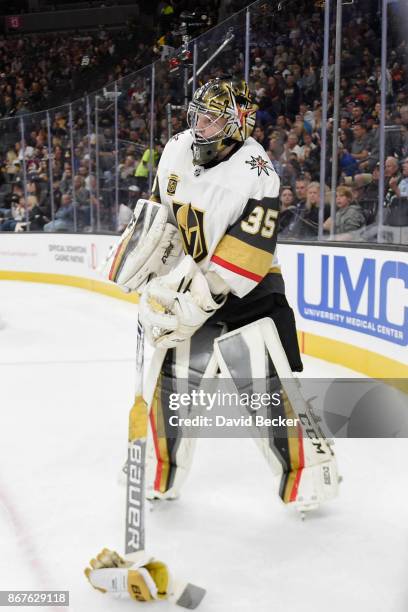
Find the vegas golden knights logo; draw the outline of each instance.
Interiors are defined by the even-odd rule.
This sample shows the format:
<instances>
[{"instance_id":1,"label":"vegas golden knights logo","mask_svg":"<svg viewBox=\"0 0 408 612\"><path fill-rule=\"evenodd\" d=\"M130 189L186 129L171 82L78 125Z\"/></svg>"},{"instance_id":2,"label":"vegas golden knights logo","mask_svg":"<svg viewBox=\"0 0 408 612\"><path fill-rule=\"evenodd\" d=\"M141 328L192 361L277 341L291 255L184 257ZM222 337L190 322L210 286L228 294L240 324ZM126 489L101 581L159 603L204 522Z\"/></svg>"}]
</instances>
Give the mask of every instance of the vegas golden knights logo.
<instances>
[{"instance_id":1,"label":"vegas golden knights logo","mask_svg":"<svg viewBox=\"0 0 408 612\"><path fill-rule=\"evenodd\" d=\"M174 195L176 191L178 182L180 179L177 175L173 174L170 174L169 177L167 185L167 194L170 196Z\"/></svg>"},{"instance_id":2,"label":"vegas golden knights logo","mask_svg":"<svg viewBox=\"0 0 408 612\"><path fill-rule=\"evenodd\" d=\"M177 201L173 201L173 210L183 241L183 246L185 253L191 255L196 262L199 262L207 256L208 252L204 232L204 212L194 207L190 204L185 204Z\"/></svg>"}]
</instances>

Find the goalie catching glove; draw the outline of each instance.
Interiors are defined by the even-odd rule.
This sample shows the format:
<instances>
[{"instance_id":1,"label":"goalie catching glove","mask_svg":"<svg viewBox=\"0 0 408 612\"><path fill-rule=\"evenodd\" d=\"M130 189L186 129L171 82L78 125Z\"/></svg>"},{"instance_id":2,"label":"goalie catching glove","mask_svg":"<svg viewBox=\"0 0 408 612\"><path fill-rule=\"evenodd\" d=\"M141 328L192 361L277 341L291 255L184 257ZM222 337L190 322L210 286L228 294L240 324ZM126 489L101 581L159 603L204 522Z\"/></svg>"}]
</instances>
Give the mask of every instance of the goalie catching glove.
<instances>
[{"instance_id":1,"label":"goalie catching glove","mask_svg":"<svg viewBox=\"0 0 408 612\"><path fill-rule=\"evenodd\" d=\"M165 348L173 348L182 342L192 337L195 332L225 303L227 289L226 284L223 288L224 292L214 297L211 292L208 281L190 255L186 255L173 271L164 276L153 279L147 284L142 293L139 308L139 315L149 343L156 347Z\"/></svg>"},{"instance_id":2,"label":"goalie catching glove","mask_svg":"<svg viewBox=\"0 0 408 612\"><path fill-rule=\"evenodd\" d=\"M85 574L92 586L103 593L109 592L121 595L128 594L132 599L145 602L160 599L167 599L169 595L169 586L170 582L168 568L163 562L151 559L145 556L138 562L127 561L115 552L105 548L90 563L91 567L85 568Z\"/></svg>"}]
</instances>

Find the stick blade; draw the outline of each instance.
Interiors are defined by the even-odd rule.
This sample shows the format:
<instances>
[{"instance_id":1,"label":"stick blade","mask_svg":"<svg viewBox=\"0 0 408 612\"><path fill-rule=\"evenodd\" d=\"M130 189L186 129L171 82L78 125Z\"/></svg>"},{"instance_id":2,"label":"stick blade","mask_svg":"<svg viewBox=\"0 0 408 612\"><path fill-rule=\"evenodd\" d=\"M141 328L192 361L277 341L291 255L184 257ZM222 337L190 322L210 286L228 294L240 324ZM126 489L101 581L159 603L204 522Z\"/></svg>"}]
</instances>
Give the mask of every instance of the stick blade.
<instances>
[{"instance_id":1,"label":"stick blade","mask_svg":"<svg viewBox=\"0 0 408 612\"><path fill-rule=\"evenodd\" d=\"M178 584L174 590L174 594L171 598L176 605L192 610L197 608L206 594L206 589L195 585L191 583L186 583L182 584Z\"/></svg>"}]
</instances>

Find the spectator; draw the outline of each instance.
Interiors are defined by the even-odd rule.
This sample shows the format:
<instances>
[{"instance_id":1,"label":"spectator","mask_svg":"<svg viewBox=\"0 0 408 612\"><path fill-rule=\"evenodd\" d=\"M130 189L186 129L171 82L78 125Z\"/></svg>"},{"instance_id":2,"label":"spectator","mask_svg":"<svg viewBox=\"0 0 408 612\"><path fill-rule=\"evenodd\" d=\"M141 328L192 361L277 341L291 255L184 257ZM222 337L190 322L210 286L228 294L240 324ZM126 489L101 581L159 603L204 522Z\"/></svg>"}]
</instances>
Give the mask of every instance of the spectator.
<instances>
[{"instance_id":1,"label":"spectator","mask_svg":"<svg viewBox=\"0 0 408 612\"><path fill-rule=\"evenodd\" d=\"M255 57L253 69L252 67L252 73L254 78L264 77L266 76L266 72L267 66L262 60L263 59L259 57Z\"/></svg>"},{"instance_id":2,"label":"spectator","mask_svg":"<svg viewBox=\"0 0 408 612\"><path fill-rule=\"evenodd\" d=\"M300 81L300 86L302 94L302 98L306 103L311 104L315 98L317 93L317 76L314 67L310 65L306 65L303 71L303 75Z\"/></svg>"},{"instance_id":3,"label":"spectator","mask_svg":"<svg viewBox=\"0 0 408 612\"><path fill-rule=\"evenodd\" d=\"M339 127L343 131L344 135L344 140L342 140L344 146L349 147L351 146L351 143L353 138L353 134L352 129L351 120L348 114L343 114L342 118L341 116Z\"/></svg>"},{"instance_id":4,"label":"spectator","mask_svg":"<svg viewBox=\"0 0 408 612\"><path fill-rule=\"evenodd\" d=\"M351 153L352 157L356 160L358 164L367 160L369 156L370 144L369 138L367 136L367 130L366 126L362 123L355 123L353 129L353 134L354 136L351 149Z\"/></svg>"},{"instance_id":5,"label":"spectator","mask_svg":"<svg viewBox=\"0 0 408 612\"><path fill-rule=\"evenodd\" d=\"M28 229L35 232L42 231L45 224L48 220L44 215L41 209L40 209L37 197L34 195L29 195L27 198L27 214L23 221L17 222L15 229L15 231L19 232L24 231Z\"/></svg>"},{"instance_id":6,"label":"spectator","mask_svg":"<svg viewBox=\"0 0 408 612\"><path fill-rule=\"evenodd\" d=\"M401 164L402 170L402 174L400 173L399 164L395 158L391 157L386 159L386 172L388 185L388 189L385 198L385 204L386 208L384 216L384 224L392 226L408 226L408 158Z\"/></svg>"},{"instance_id":7,"label":"spectator","mask_svg":"<svg viewBox=\"0 0 408 612\"><path fill-rule=\"evenodd\" d=\"M70 164L66 164L59 187L62 194L63 193L67 193L71 191L72 191L72 172Z\"/></svg>"},{"instance_id":8,"label":"spectator","mask_svg":"<svg viewBox=\"0 0 408 612\"><path fill-rule=\"evenodd\" d=\"M74 220L74 212L71 195L68 193L64 193L61 198L61 204L55 215L55 219L52 221L44 225L44 231L49 232L68 231L72 231L74 227L73 218Z\"/></svg>"},{"instance_id":9,"label":"spectator","mask_svg":"<svg viewBox=\"0 0 408 612\"><path fill-rule=\"evenodd\" d=\"M358 164L356 160L353 155L349 153L347 149L340 143L338 147L339 164L340 170L343 175L350 176L354 175L358 170Z\"/></svg>"},{"instance_id":10,"label":"spectator","mask_svg":"<svg viewBox=\"0 0 408 612\"><path fill-rule=\"evenodd\" d=\"M16 202L15 198L13 202L12 200L12 204L9 218L3 221L0 225L0 231L15 231L18 223L24 221L26 218L26 209L24 196L20 196Z\"/></svg>"},{"instance_id":11,"label":"spectator","mask_svg":"<svg viewBox=\"0 0 408 612\"><path fill-rule=\"evenodd\" d=\"M397 197L408 197L408 157L402 161L401 167L402 169L402 174L401 178L398 183L398 176L392 177L390 181L390 186L394 191Z\"/></svg>"},{"instance_id":12,"label":"spectator","mask_svg":"<svg viewBox=\"0 0 408 612\"><path fill-rule=\"evenodd\" d=\"M364 115L364 107L363 103L357 100L352 106L351 109L352 121L353 127L357 125L364 125L365 118Z\"/></svg>"},{"instance_id":13,"label":"spectator","mask_svg":"<svg viewBox=\"0 0 408 612\"><path fill-rule=\"evenodd\" d=\"M279 233L285 232L286 228L293 222L296 216L295 196L290 186L284 186L281 191L280 198L280 202Z\"/></svg>"},{"instance_id":14,"label":"spectator","mask_svg":"<svg viewBox=\"0 0 408 612\"><path fill-rule=\"evenodd\" d=\"M358 203L353 202L353 194L351 189L345 186L339 186L336 191L336 201L337 209L333 227L333 221L331 217L327 218L323 226L326 231L330 231L333 228L337 240L343 240L350 236L350 232L352 232L359 229L365 225L365 218L362 210Z\"/></svg>"},{"instance_id":15,"label":"spectator","mask_svg":"<svg viewBox=\"0 0 408 612\"><path fill-rule=\"evenodd\" d=\"M295 190L296 199L295 200L295 205L298 213L305 208L306 203L307 189L310 182L304 175L297 177L295 184L296 185Z\"/></svg>"},{"instance_id":16,"label":"spectator","mask_svg":"<svg viewBox=\"0 0 408 612\"><path fill-rule=\"evenodd\" d=\"M313 151L316 149L316 145L313 141L312 135L310 133L306 132L303 135L303 154L305 159L308 159Z\"/></svg>"},{"instance_id":17,"label":"spectator","mask_svg":"<svg viewBox=\"0 0 408 612\"><path fill-rule=\"evenodd\" d=\"M286 77L283 86L283 106L286 114L293 119L297 113L299 105L300 99L300 91L298 86L295 81L293 74L289 73Z\"/></svg>"},{"instance_id":18,"label":"spectator","mask_svg":"<svg viewBox=\"0 0 408 612\"><path fill-rule=\"evenodd\" d=\"M399 164L397 159L391 156L386 158L385 165L385 180L384 193L385 191L384 206L388 208L391 204L393 199L397 197L398 189L398 185L402 178L399 171Z\"/></svg>"},{"instance_id":19,"label":"spectator","mask_svg":"<svg viewBox=\"0 0 408 612\"><path fill-rule=\"evenodd\" d=\"M301 239L309 239L317 237L318 233L320 199L320 184L317 182L312 182L307 186L306 193L306 199L305 206L298 216L295 224L291 229L291 234ZM330 216L330 205L323 203L324 209L324 221Z\"/></svg>"},{"instance_id":20,"label":"spectator","mask_svg":"<svg viewBox=\"0 0 408 612\"><path fill-rule=\"evenodd\" d=\"M282 166L283 170L281 177L283 184L287 184L292 186L295 184L296 178L301 172L301 168L296 158L296 154L291 154L289 162L283 162Z\"/></svg>"},{"instance_id":21,"label":"spectator","mask_svg":"<svg viewBox=\"0 0 408 612\"><path fill-rule=\"evenodd\" d=\"M284 150L284 138L279 131L273 130L271 134L269 135L268 139L269 143L266 149L274 153L279 160L281 158Z\"/></svg>"},{"instance_id":22,"label":"spectator","mask_svg":"<svg viewBox=\"0 0 408 612\"><path fill-rule=\"evenodd\" d=\"M153 158L151 162L151 149L146 149L143 154L135 170L136 184L142 192L147 191L150 166L152 163L152 169L154 173L154 171L159 159L159 153L156 147L153 151Z\"/></svg>"},{"instance_id":23,"label":"spectator","mask_svg":"<svg viewBox=\"0 0 408 612\"><path fill-rule=\"evenodd\" d=\"M287 186L283 186L281 191L280 198L280 208L281 214L290 208L295 208L295 197L293 192L291 188Z\"/></svg>"},{"instance_id":24,"label":"spectator","mask_svg":"<svg viewBox=\"0 0 408 612\"><path fill-rule=\"evenodd\" d=\"M89 199L90 195L88 190L85 187L85 182L82 176L78 175L75 175L74 179L74 183L75 197L72 191L72 182L71 184L71 188L69 192L75 199L76 204L81 207L85 206L89 204Z\"/></svg>"},{"instance_id":25,"label":"spectator","mask_svg":"<svg viewBox=\"0 0 408 612\"><path fill-rule=\"evenodd\" d=\"M314 237L318 235L319 213L319 209L321 205L324 207L324 213L323 217L325 221L330 214L330 206L324 202L320 203L320 184L317 182L311 182L307 188L307 192L306 203L303 218L303 222L304 222L302 230L304 237Z\"/></svg>"},{"instance_id":26,"label":"spectator","mask_svg":"<svg viewBox=\"0 0 408 612\"><path fill-rule=\"evenodd\" d=\"M299 145L299 139L297 135L293 130L288 135L286 143L284 146L284 151L281 158L285 161L290 161L290 154L295 154L297 160L303 159L304 150L302 146Z\"/></svg>"},{"instance_id":27,"label":"spectator","mask_svg":"<svg viewBox=\"0 0 408 612\"><path fill-rule=\"evenodd\" d=\"M124 163L119 166L119 174L121 181L126 183L129 179L133 179L135 173L136 165L136 161L133 155L127 155L125 159Z\"/></svg>"},{"instance_id":28,"label":"spectator","mask_svg":"<svg viewBox=\"0 0 408 612\"><path fill-rule=\"evenodd\" d=\"M254 128L253 137L258 142L259 142L263 147L267 149L268 147L268 142L265 136L265 133L262 127L258 126Z\"/></svg>"},{"instance_id":29,"label":"spectator","mask_svg":"<svg viewBox=\"0 0 408 612\"><path fill-rule=\"evenodd\" d=\"M370 175L369 173L356 174L352 180L345 178L345 186L350 187L352 191L353 200L360 205L364 215L367 226L368 225L374 222L377 213L378 205L378 194L379 172L379 163Z\"/></svg>"}]
</instances>

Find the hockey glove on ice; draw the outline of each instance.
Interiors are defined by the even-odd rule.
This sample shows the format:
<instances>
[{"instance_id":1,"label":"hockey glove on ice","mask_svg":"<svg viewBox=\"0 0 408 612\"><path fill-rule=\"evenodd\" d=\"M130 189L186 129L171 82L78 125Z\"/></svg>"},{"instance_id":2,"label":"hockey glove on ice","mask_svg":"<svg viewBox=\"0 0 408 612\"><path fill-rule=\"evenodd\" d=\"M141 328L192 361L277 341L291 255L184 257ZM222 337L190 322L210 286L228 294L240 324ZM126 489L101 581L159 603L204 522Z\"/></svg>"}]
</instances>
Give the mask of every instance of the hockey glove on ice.
<instances>
[{"instance_id":1,"label":"hockey glove on ice","mask_svg":"<svg viewBox=\"0 0 408 612\"><path fill-rule=\"evenodd\" d=\"M91 567L85 568L85 574L92 586L103 593L109 592L119 594L127 594L133 599L139 601L149 601L168 598L169 588L169 575L167 567L163 562L151 559L145 556L138 562L129 562L115 552L105 548L90 563Z\"/></svg>"}]
</instances>

